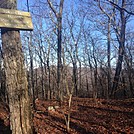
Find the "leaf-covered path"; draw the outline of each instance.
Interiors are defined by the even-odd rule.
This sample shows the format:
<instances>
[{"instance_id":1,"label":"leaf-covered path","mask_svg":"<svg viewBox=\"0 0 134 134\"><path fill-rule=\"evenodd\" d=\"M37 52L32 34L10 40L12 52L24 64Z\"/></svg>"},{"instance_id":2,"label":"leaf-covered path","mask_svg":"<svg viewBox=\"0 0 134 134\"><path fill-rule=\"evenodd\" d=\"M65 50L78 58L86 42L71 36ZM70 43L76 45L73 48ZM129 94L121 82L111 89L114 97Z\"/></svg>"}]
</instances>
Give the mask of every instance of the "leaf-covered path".
<instances>
[{"instance_id":1,"label":"leaf-covered path","mask_svg":"<svg viewBox=\"0 0 134 134\"><path fill-rule=\"evenodd\" d=\"M134 100L132 99L127 100L123 101L111 100L107 101L103 99L97 99L96 103L92 100L94 99L80 98L73 98L71 112L71 125L70 123L71 132L69 133L84 134L91 134L89 133L96 134L105 134L109 133L113 134L120 133L125 134L134 133ZM37 100L39 101L36 102L37 106L38 112L35 112L35 117L34 121L36 129L40 134L45 133L55 134L56 133L60 134L66 133L66 127L65 122L64 115L66 115L68 111L68 105L67 101L62 104L62 106L57 109L56 109L49 111L47 110L48 106L52 106L57 105L59 104L55 101L46 102Z\"/></svg>"},{"instance_id":2,"label":"leaf-covered path","mask_svg":"<svg viewBox=\"0 0 134 134\"><path fill-rule=\"evenodd\" d=\"M70 133L73 134L134 134L134 99L128 99L123 101L121 100L111 100L107 101L103 99L98 99L97 98L96 103L92 100L94 99L84 98L73 98L72 103L71 112ZM37 110L35 111L34 112L34 124L37 134L64 134L68 132L66 132L65 117L68 112L68 103L67 99L66 101L62 103L61 107L58 106L58 102L54 100L52 101L48 101L36 100L36 106ZM0 116L1 120L0 125L0 129L1 133L0 134L4 134L4 130L6 133L6 129L7 129L9 124L7 120L8 118L8 113L6 109L1 105L0 108ZM5 128L5 130L2 129Z\"/></svg>"}]
</instances>

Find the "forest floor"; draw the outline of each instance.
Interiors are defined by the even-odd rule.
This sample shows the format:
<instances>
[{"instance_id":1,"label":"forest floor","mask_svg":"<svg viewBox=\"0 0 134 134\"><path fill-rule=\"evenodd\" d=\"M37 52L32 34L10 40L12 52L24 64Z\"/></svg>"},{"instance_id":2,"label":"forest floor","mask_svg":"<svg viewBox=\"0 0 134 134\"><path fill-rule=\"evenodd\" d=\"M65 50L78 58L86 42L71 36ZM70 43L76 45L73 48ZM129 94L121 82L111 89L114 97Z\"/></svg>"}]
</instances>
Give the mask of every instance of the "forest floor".
<instances>
[{"instance_id":1,"label":"forest floor","mask_svg":"<svg viewBox=\"0 0 134 134\"><path fill-rule=\"evenodd\" d=\"M71 109L70 134L134 134L134 99L120 100L110 100L108 101L104 99L97 99L95 103L94 100L90 98L79 98L73 97L71 105ZM39 134L65 134L67 133L66 128L65 117L67 117L68 111L69 110L68 106L68 102L67 100L60 105L62 106L59 106L57 101L53 100L49 101L36 100L36 109L34 112L34 118L33 122L34 122L35 131ZM8 132L9 126L9 119L8 121L9 114L7 108L5 108L1 103L0 105L0 134L10 134L9 130Z\"/></svg>"}]
</instances>

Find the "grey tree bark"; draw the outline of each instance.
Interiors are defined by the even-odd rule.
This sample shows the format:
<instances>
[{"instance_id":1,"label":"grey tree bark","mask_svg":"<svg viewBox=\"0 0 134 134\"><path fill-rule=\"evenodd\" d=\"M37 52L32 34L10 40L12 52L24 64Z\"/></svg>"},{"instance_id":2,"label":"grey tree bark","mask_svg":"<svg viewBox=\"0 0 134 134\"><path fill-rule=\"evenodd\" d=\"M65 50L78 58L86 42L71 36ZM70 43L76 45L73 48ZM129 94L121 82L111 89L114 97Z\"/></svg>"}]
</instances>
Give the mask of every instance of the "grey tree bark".
<instances>
[{"instance_id":1,"label":"grey tree bark","mask_svg":"<svg viewBox=\"0 0 134 134\"><path fill-rule=\"evenodd\" d=\"M4 62L4 66L6 78L6 86L8 95L10 112L10 124L12 132L12 134L32 134L32 125L30 104L29 100L28 91L28 86L24 64L24 59L23 55L21 42L19 30L15 30L2 28L1 32L2 38L2 43ZM15 9L17 8L17 1L15 0L5 0L3 5L2 8Z\"/></svg>"}]
</instances>

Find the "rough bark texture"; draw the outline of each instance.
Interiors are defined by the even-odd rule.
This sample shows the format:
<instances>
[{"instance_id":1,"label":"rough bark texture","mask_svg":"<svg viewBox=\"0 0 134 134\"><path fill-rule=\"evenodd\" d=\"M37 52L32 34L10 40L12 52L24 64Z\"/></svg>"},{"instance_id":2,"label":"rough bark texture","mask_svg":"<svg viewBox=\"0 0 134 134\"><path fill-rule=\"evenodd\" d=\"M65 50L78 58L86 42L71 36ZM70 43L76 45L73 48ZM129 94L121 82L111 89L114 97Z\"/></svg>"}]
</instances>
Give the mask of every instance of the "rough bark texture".
<instances>
[{"instance_id":1,"label":"rough bark texture","mask_svg":"<svg viewBox=\"0 0 134 134\"><path fill-rule=\"evenodd\" d=\"M6 78L6 86L8 95L10 112L10 124L12 132L12 134L32 134L31 120L30 105L28 93L28 86L25 69L24 64L24 59L22 51L22 47L20 38L20 34L19 31L15 30L3 29L1 30L2 40L3 53L4 61L4 66ZM16 9L16 0L6 0L4 4L3 8Z\"/></svg>"}]
</instances>

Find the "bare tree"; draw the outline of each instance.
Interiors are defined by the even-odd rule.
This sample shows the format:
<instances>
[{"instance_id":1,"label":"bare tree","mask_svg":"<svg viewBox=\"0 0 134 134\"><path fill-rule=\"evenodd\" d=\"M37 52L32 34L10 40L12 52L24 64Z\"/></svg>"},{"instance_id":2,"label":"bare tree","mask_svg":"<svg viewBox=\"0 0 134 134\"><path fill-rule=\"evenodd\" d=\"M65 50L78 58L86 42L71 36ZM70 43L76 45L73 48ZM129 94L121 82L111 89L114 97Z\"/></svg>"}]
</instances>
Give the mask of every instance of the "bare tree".
<instances>
[{"instance_id":1,"label":"bare tree","mask_svg":"<svg viewBox=\"0 0 134 134\"><path fill-rule=\"evenodd\" d=\"M125 11L124 11L126 4L126 0L122 0L121 3L121 9L119 9L116 7L115 7L119 12L120 13L120 17L121 23L120 28L117 28L116 26L115 30L119 44L118 56L118 60L117 61L115 74L114 79L112 90L111 95L115 95L115 93L118 87L118 84L119 80L122 67L122 65L125 49L125 38L126 28L126 24L127 16L125 15ZM112 5L114 6L114 2ZM114 11L115 13L115 8ZM114 17L116 17L115 15Z\"/></svg>"},{"instance_id":2,"label":"bare tree","mask_svg":"<svg viewBox=\"0 0 134 134\"><path fill-rule=\"evenodd\" d=\"M129 1L123 0L119 2L115 1L107 0L107 2L102 0L97 0L98 6L103 14L107 16L108 20L108 26L107 43L108 47L107 51L108 61L108 89L111 93L111 96L115 96L118 86L120 78L122 67L123 59L125 52L125 44L126 28L127 20L129 19L130 15L133 15L132 7L128 7L127 5L131 5L132 1ZM110 59L110 43L111 39L110 34L110 30L111 28L114 29L115 34L117 38L118 44L119 42L118 53L118 57L116 65L115 73L113 82L113 86L111 88L111 79L110 72L111 74ZM110 6L109 4L110 2Z\"/></svg>"},{"instance_id":3,"label":"bare tree","mask_svg":"<svg viewBox=\"0 0 134 134\"><path fill-rule=\"evenodd\" d=\"M61 53L62 47L62 20L63 8L64 0L60 0L59 8L59 12L58 10L57 12L53 5L51 1L49 0L47 0L47 1L49 5L49 6L54 14L57 20L56 24L57 30L57 38L58 42L57 47L58 45L57 52L58 61L57 68L57 80L58 94L59 97L62 101L62 92L60 88L61 75L62 67Z\"/></svg>"}]
</instances>

